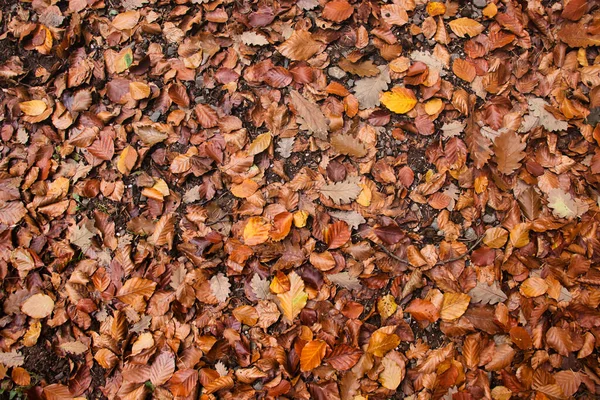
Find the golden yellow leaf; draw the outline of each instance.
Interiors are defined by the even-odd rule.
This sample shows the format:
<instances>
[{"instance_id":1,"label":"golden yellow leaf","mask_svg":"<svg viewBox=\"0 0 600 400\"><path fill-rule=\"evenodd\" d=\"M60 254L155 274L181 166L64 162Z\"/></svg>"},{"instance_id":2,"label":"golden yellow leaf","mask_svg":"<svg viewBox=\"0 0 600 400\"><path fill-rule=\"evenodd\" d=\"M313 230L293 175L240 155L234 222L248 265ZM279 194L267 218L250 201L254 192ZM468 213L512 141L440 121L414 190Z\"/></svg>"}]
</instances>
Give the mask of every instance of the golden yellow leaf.
<instances>
[{"instance_id":1,"label":"golden yellow leaf","mask_svg":"<svg viewBox=\"0 0 600 400\"><path fill-rule=\"evenodd\" d=\"M306 223L309 216L308 212L304 210L299 210L301 211L296 211L293 215L294 226L298 228L302 228L302 227L306 226Z\"/></svg>"},{"instance_id":2,"label":"golden yellow leaf","mask_svg":"<svg viewBox=\"0 0 600 400\"><path fill-rule=\"evenodd\" d=\"M35 345L37 342L41 332L41 322L38 320L33 320L24 336L22 341L24 346L30 347Z\"/></svg>"},{"instance_id":3,"label":"golden yellow leaf","mask_svg":"<svg viewBox=\"0 0 600 400\"><path fill-rule=\"evenodd\" d=\"M248 152L249 155L255 155L260 153L267 149L270 145L272 140L272 136L270 132L266 132L257 136L251 144L250 144Z\"/></svg>"},{"instance_id":4,"label":"golden yellow leaf","mask_svg":"<svg viewBox=\"0 0 600 400\"><path fill-rule=\"evenodd\" d=\"M459 318L464 314L468 307L471 299L469 295L462 293L451 293L444 293L441 311L440 313L441 317L444 321L451 321L455 320Z\"/></svg>"},{"instance_id":5,"label":"golden yellow leaf","mask_svg":"<svg viewBox=\"0 0 600 400\"><path fill-rule=\"evenodd\" d=\"M382 93L380 99L381 103L385 105L388 109L398 114L404 114L408 112L414 108L417 103L417 100L413 91L410 89L403 87L395 87L390 91Z\"/></svg>"},{"instance_id":6,"label":"golden yellow leaf","mask_svg":"<svg viewBox=\"0 0 600 400\"><path fill-rule=\"evenodd\" d=\"M393 295L388 294L388 295L383 296L378 300L377 307L379 313L382 319L385 320L391 316L395 313L398 307L398 306Z\"/></svg>"},{"instance_id":7,"label":"golden yellow leaf","mask_svg":"<svg viewBox=\"0 0 600 400\"><path fill-rule=\"evenodd\" d=\"M243 233L244 243L250 246L261 244L268 240L269 236L270 227L268 223L264 218L256 216L249 219L244 229Z\"/></svg>"},{"instance_id":8,"label":"golden yellow leaf","mask_svg":"<svg viewBox=\"0 0 600 400\"><path fill-rule=\"evenodd\" d=\"M321 364L322 360L325 355L326 351L326 343L321 340L312 340L306 344L303 348L301 352L300 359L300 368L302 372L306 372L312 370Z\"/></svg>"},{"instance_id":9,"label":"golden yellow leaf","mask_svg":"<svg viewBox=\"0 0 600 400\"><path fill-rule=\"evenodd\" d=\"M444 3L437 1L432 1L427 4L426 10L429 15L433 17L436 16L440 15L444 15L446 11L446 7Z\"/></svg>"},{"instance_id":10,"label":"golden yellow leaf","mask_svg":"<svg viewBox=\"0 0 600 400\"><path fill-rule=\"evenodd\" d=\"M443 101L439 98L435 98L425 103L424 107L427 114L430 115L434 115L438 113L442 110L444 106Z\"/></svg>"},{"instance_id":11,"label":"golden yellow leaf","mask_svg":"<svg viewBox=\"0 0 600 400\"><path fill-rule=\"evenodd\" d=\"M41 100L30 100L32 101L27 101L19 103L19 107L23 113L29 116L38 116L42 114L48 108L45 102Z\"/></svg>"},{"instance_id":12,"label":"golden yellow leaf","mask_svg":"<svg viewBox=\"0 0 600 400\"><path fill-rule=\"evenodd\" d=\"M482 13L485 17L490 19L496 16L498 9L495 3L489 3L482 11Z\"/></svg>"},{"instance_id":13,"label":"golden yellow leaf","mask_svg":"<svg viewBox=\"0 0 600 400\"><path fill-rule=\"evenodd\" d=\"M399 345L401 340L396 334L392 333L387 333L381 329L374 332L370 337L368 346L367 351L372 354L379 357L384 357L386 353L393 349Z\"/></svg>"},{"instance_id":14,"label":"golden yellow leaf","mask_svg":"<svg viewBox=\"0 0 600 400\"><path fill-rule=\"evenodd\" d=\"M469 18L463 17L464 18L459 18L449 22L449 25L452 31L459 37L464 38L466 34L471 37L477 36L479 34L485 29L485 26L474 20Z\"/></svg>"},{"instance_id":15,"label":"golden yellow leaf","mask_svg":"<svg viewBox=\"0 0 600 400\"><path fill-rule=\"evenodd\" d=\"M396 390L404 378L405 376L405 364L398 352L390 352L385 356L381 362L384 368L382 372L379 375L379 381L385 389Z\"/></svg>"},{"instance_id":16,"label":"golden yellow leaf","mask_svg":"<svg viewBox=\"0 0 600 400\"><path fill-rule=\"evenodd\" d=\"M129 146L125 147L121 153L117 162L117 169L124 175L128 175L134 167L138 157L137 151L132 146L128 145Z\"/></svg>"},{"instance_id":17,"label":"golden yellow leaf","mask_svg":"<svg viewBox=\"0 0 600 400\"><path fill-rule=\"evenodd\" d=\"M303 281L299 275L295 272L291 272L288 276L290 281L290 290L284 293L277 294L279 301L280 308L281 308L285 317L291 322L297 317L301 310L305 307L308 297L304 290L305 286Z\"/></svg>"},{"instance_id":18,"label":"golden yellow leaf","mask_svg":"<svg viewBox=\"0 0 600 400\"><path fill-rule=\"evenodd\" d=\"M151 91L150 86L143 82L130 82L129 86L131 97L135 100L141 100L146 98L150 95Z\"/></svg>"},{"instance_id":19,"label":"golden yellow leaf","mask_svg":"<svg viewBox=\"0 0 600 400\"><path fill-rule=\"evenodd\" d=\"M548 285L546 281L539 277L530 277L524 281L521 285L519 289L522 295L529 298L536 297L540 296L546 293L548 289Z\"/></svg>"},{"instance_id":20,"label":"golden yellow leaf","mask_svg":"<svg viewBox=\"0 0 600 400\"><path fill-rule=\"evenodd\" d=\"M363 184L359 184L359 185L362 189L362 190L356 200L357 203L365 207L366 207L370 206L372 199L372 193L370 189L367 185Z\"/></svg>"},{"instance_id":21,"label":"golden yellow leaf","mask_svg":"<svg viewBox=\"0 0 600 400\"><path fill-rule=\"evenodd\" d=\"M512 245L516 248L521 248L525 246L530 243L529 235L530 225L527 223L518 223L511 229L510 234L510 241Z\"/></svg>"},{"instance_id":22,"label":"golden yellow leaf","mask_svg":"<svg viewBox=\"0 0 600 400\"><path fill-rule=\"evenodd\" d=\"M505 229L498 227L493 227L495 228L490 228L486 231L483 239L483 243L487 246L491 248L500 248L504 246L508 238L508 233Z\"/></svg>"}]
</instances>

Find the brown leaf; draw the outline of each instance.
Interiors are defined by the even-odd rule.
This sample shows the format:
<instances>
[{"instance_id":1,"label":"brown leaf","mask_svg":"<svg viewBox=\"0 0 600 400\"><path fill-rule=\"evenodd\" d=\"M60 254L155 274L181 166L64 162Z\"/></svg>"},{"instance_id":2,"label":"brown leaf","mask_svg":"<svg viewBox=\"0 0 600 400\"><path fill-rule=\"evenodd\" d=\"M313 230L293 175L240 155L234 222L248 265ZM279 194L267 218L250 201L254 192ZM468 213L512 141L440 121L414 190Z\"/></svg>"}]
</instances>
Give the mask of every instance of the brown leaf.
<instances>
[{"instance_id":1,"label":"brown leaf","mask_svg":"<svg viewBox=\"0 0 600 400\"><path fill-rule=\"evenodd\" d=\"M341 247L349 241L351 233L347 223L342 221L337 221L329 225L324 229L323 236L328 246L328 249L335 249Z\"/></svg>"},{"instance_id":2,"label":"brown leaf","mask_svg":"<svg viewBox=\"0 0 600 400\"><path fill-rule=\"evenodd\" d=\"M354 11L353 6L349 4L346 0L333 0L326 3L322 14L324 18L335 22L339 22L343 21L347 19L351 16Z\"/></svg>"},{"instance_id":3,"label":"brown leaf","mask_svg":"<svg viewBox=\"0 0 600 400\"><path fill-rule=\"evenodd\" d=\"M340 344L342 345L337 346L325 361L338 371L345 371L350 369L355 366L358 361L363 353L361 350L345 344Z\"/></svg>"},{"instance_id":4,"label":"brown leaf","mask_svg":"<svg viewBox=\"0 0 600 400\"><path fill-rule=\"evenodd\" d=\"M287 40L278 47L279 52L286 57L292 60L297 61L307 60L310 58L322 49L322 45L313 39L310 32L303 30L295 30Z\"/></svg>"},{"instance_id":5,"label":"brown leaf","mask_svg":"<svg viewBox=\"0 0 600 400\"><path fill-rule=\"evenodd\" d=\"M290 100L302 122L301 128L308 131L313 134L318 138L322 139L326 139L327 137L329 127L326 119L320 108L315 104L304 98L299 92L292 90L290 93Z\"/></svg>"},{"instance_id":6,"label":"brown leaf","mask_svg":"<svg viewBox=\"0 0 600 400\"><path fill-rule=\"evenodd\" d=\"M172 353L168 351L162 351L156 358L151 365L148 375L148 379L151 381L154 386L160 386L167 382L173 375L175 368L175 359Z\"/></svg>"},{"instance_id":7,"label":"brown leaf","mask_svg":"<svg viewBox=\"0 0 600 400\"><path fill-rule=\"evenodd\" d=\"M498 166L498 170L504 174L509 175L521 166L520 162L525 156L524 150L527 144L521 142L521 138L515 131L505 131L496 138L494 142L494 147L495 159Z\"/></svg>"}]
</instances>

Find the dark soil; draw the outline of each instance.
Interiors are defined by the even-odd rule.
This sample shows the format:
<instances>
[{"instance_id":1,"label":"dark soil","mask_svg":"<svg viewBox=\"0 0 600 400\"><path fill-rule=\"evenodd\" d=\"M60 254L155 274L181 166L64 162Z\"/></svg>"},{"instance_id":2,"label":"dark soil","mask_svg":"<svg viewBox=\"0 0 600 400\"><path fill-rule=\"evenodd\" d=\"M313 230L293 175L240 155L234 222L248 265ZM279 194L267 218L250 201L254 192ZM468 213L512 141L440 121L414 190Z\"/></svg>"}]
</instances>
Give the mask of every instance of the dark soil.
<instances>
[{"instance_id":1,"label":"dark soil","mask_svg":"<svg viewBox=\"0 0 600 400\"><path fill-rule=\"evenodd\" d=\"M21 350L25 358L25 364L22 366L32 375L32 382L46 386L46 385L55 383L68 384L68 380L70 373L69 359L59 357L52 349L45 339L40 338L37 344L31 347L26 347Z\"/></svg>"}]
</instances>

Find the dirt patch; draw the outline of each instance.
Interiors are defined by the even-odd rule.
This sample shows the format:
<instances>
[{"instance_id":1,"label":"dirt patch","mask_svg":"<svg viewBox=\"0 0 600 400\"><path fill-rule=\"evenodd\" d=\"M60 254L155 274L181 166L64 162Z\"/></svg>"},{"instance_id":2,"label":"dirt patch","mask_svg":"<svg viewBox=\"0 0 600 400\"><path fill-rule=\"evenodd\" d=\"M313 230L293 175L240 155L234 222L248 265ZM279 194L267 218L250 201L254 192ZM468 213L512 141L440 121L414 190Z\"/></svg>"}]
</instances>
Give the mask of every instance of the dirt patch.
<instances>
[{"instance_id":1,"label":"dirt patch","mask_svg":"<svg viewBox=\"0 0 600 400\"><path fill-rule=\"evenodd\" d=\"M25 364L22 366L31 374L32 382L45 386L54 383L67 384L70 373L69 359L59 357L52 349L47 341L40 338L37 344L31 347L22 348L22 353L25 359Z\"/></svg>"}]
</instances>

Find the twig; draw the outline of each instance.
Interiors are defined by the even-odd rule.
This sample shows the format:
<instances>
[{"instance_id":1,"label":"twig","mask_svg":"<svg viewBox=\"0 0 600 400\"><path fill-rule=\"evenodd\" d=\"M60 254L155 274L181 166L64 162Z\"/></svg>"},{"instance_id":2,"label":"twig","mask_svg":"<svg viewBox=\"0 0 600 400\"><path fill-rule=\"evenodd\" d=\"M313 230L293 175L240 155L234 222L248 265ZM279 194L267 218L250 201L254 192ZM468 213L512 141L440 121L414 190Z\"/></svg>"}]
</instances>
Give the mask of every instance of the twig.
<instances>
[{"instance_id":1,"label":"twig","mask_svg":"<svg viewBox=\"0 0 600 400\"><path fill-rule=\"evenodd\" d=\"M447 260L439 261L434 264L434 266L444 265L445 264L460 260L464 258L468 255L480 244L484 237L484 234L476 240L474 244L469 247L465 253L460 256L454 257ZM376 242L369 239L375 245L390 257L399 262L407 265L411 265L409 261L398 256L382 244Z\"/></svg>"}]
</instances>

